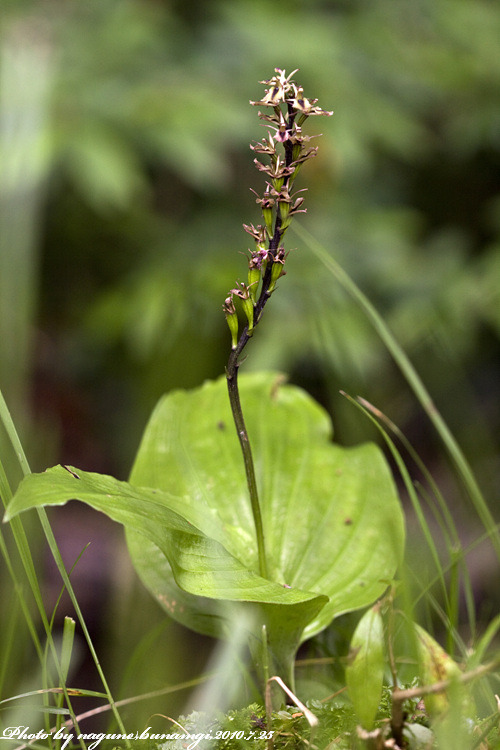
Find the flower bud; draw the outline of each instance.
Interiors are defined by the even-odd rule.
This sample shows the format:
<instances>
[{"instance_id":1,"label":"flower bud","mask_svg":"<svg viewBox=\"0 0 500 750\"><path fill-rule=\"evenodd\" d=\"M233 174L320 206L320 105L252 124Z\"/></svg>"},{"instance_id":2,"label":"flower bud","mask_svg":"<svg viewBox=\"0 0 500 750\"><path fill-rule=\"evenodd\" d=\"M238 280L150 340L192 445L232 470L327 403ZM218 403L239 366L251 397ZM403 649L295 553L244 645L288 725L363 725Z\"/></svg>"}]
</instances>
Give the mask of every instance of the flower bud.
<instances>
[{"instance_id":1,"label":"flower bud","mask_svg":"<svg viewBox=\"0 0 500 750\"><path fill-rule=\"evenodd\" d=\"M289 217L291 201L292 200L289 194L287 187L283 187L277 197L279 214L281 221L281 228L284 230L289 226L290 222Z\"/></svg>"},{"instance_id":2,"label":"flower bud","mask_svg":"<svg viewBox=\"0 0 500 750\"><path fill-rule=\"evenodd\" d=\"M258 286L260 281L261 275L261 267L262 263L258 257L253 255L249 261L248 282L248 288L250 293L250 297L254 305L256 301L256 294Z\"/></svg>"},{"instance_id":3,"label":"flower bud","mask_svg":"<svg viewBox=\"0 0 500 750\"><path fill-rule=\"evenodd\" d=\"M248 321L248 335L251 336L253 335L254 319L254 303L250 297L242 300L242 306Z\"/></svg>"},{"instance_id":4,"label":"flower bud","mask_svg":"<svg viewBox=\"0 0 500 750\"><path fill-rule=\"evenodd\" d=\"M223 308L229 328L231 333L232 341L232 349L236 348L238 340L238 319L235 308L232 293L226 299Z\"/></svg>"},{"instance_id":5,"label":"flower bud","mask_svg":"<svg viewBox=\"0 0 500 750\"><path fill-rule=\"evenodd\" d=\"M285 275L284 266L287 255L285 252L284 247L280 247L274 259L271 271L271 279L270 284L268 289L268 293L271 294L274 290L276 286L276 283L281 276Z\"/></svg>"},{"instance_id":6,"label":"flower bud","mask_svg":"<svg viewBox=\"0 0 500 750\"><path fill-rule=\"evenodd\" d=\"M273 237L273 212L272 208L263 206L262 209L263 216L269 237Z\"/></svg>"},{"instance_id":7,"label":"flower bud","mask_svg":"<svg viewBox=\"0 0 500 750\"><path fill-rule=\"evenodd\" d=\"M242 303L242 307L248 321L248 335L253 336L254 318L254 304L250 292L249 287L242 283L238 283L236 289L232 289L231 292L240 298Z\"/></svg>"},{"instance_id":8,"label":"flower bud","mask_svg":"<svg viewBox=\"0 0 500 750\"><path fill-rule=\"evenodd\" d=\"M268 183L262 199L253 189L252 192L257 195L256 202L261 205L261 207L266 227L269 237L273 237L273 208L275 204L275 200L271 194L272 187Z\"/></svg>"},{"instance_id":9,"label":"flower bud","mask_svg":"<svg viewBox=\"0 0 500 750\"><path fill-rule=\"evenodd\" d=\"M287 201L279 201L279 210L281 221L281 226L283 229L288 226L289 226L290 222L288 220L290 209L290 203Z\"/></svg>"}]
</instances>

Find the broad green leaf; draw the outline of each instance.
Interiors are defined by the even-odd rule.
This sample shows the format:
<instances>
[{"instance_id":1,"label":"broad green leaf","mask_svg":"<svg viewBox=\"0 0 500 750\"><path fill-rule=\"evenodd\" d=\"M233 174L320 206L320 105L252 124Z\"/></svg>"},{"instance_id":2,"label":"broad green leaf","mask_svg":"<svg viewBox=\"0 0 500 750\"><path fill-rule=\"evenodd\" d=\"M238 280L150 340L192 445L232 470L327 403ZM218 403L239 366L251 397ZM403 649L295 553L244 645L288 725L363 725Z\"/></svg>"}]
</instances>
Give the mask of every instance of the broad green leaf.
<instances>
[{"instance_id":1,"label":"broad green leaf","mask_svg":"<svg viewBox=\"0 0 500 750\"><path fill-rule=\"evenodd\" d=\"M237 613L237 608L226 603L241 602L258 610L257 618L268 626L270 644L277 668L285 671L292 660L304 627L327 601L326 597L297 589L287 589L279 584L262 578L233 556L222 544L206 535L172 508L183 506L180 500L160 490L136 487L108 476L86 472L70 467L56 466L40 474L31 474L24 478L6 512L4 521L8 521L19 512L35 507L61 505L72 499L80 500L139 534L143 544L150 544L152 552L160 559L160 570L167 560L180 592L197 595L196 602L213 600L208 617L211 633L221 636L224 628ZM201 522L208 527L213 523L210 514L201 509L197 515ZM201 610L199 622L203 623L204 617ZM193 514L187 509L188 519Z\"/></svg>"},{"instance_id":2,"label":"broad green leaf","mask_svg":"<svg viewBox=\"0 0 500 750\"><path fill-rule=\"evenodd\" d=\"M271 580L263 579L258 572L255 535L239 444L234 430L224 377L193 391L177 391L162 399L148 424L129 483L61 466L25 478L8 508L7 518L31 507L62 504L71 499L82 500L125 526L130 551L137 572L159 602L175 619L200 632L221 636L241 606L251 608L256 618L251 645L260 639L262 623L266 625L268 642L277 668L286 673L299 642L326 627L336 615L370 604L384 591L400 560L404 539L403 519L390 472L380 451L373 444L347 449L331 444L331 425L327 414L301 389L283 385L283 377L269 372L240 377L241 395L255 457Z\"/></svg>"},{"instance_id":3,"label":"broad green leaf","mask_svg":"<svg viewBox=\"0 0 500 750\"><path fill-rule=\"evenodd\" d=\"M330 599L305 628L302 641L323 629L338 615L371 604L383 592L401 559L404 541L403 517L390 471L380 450L372 443L348 449L332 444L331 422L325 411L301 389L283 384L283 376L275 373L259 373L239 376L242 403L255 460L270 569L275 580L283 586L324 594ZM175 495L179 504L175 509L220 543L249 569L258 571L254 526L248 496L242 458L229 407L225 377L194 390L173 392L161 399L147 427L131 476L132 484L159 488ZM166 558L143 538L127 529L127 539L133 562L144 583L173 617L191 628L213 635L217 607L209 600L201 600L178 589ZM282 621L278 611L275 625Z\"/></svg>"},{"instance_id":4,"label":"broad green leaf","mask_svg":"<svg viewBox=\"0 0 500 750\"><path fill-rule=\"evenodd\" d=\"M346 681L354 709L361 723L365 729L371 729L379 706L382 692L384 669L384 637L383 622L377 604L365 613L359 622L353 635L350 646L349 662L346 668Z\"/></svg>"},{"instance_id":5,"label":"broad green leaf","mask_svg":"<svg viewBox=\"0 0 500 750\"><path fill-rule=\"evenodd\" d=\"M137 530L163 551L175 571L178 582L186 591L197 594L203 592L208 597L238 601L266 602L286 605L317 597L313 594L298 590L288 590L255 574L229 553L219 542L210 538L169 507L176 504L175 500L161 490L137 487L109 476L87 472L72 467L56 466L40 474L31 474L24 478L6 512L4 521L8 521L16 514L30 508L64 504L73 498L83 501L129 528Z\"/></svg>"}]
</instances>

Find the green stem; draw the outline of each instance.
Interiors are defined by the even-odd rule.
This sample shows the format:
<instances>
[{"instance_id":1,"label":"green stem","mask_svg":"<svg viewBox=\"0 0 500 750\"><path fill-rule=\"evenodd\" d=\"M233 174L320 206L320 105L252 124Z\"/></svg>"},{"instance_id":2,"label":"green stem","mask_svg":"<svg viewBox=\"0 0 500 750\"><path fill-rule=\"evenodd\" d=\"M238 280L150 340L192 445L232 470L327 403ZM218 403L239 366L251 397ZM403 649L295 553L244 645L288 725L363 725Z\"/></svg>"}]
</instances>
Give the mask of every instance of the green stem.
<instances>
[{"instance_id":1,"label":"green stem","mask_svg":"<svg viewBox=\"0 0 500 750\"><path fill-rule=\"evenodd\" d=\"M239 347L231 351L226 372L229 398L234 421L243 456L244 464L256 533L259 568L260 575L268 579L268 571L263 526L251 447L243 415L239 393L238 382L238 371L239 365L238 361Z\"/></svg>"}]
</instances>

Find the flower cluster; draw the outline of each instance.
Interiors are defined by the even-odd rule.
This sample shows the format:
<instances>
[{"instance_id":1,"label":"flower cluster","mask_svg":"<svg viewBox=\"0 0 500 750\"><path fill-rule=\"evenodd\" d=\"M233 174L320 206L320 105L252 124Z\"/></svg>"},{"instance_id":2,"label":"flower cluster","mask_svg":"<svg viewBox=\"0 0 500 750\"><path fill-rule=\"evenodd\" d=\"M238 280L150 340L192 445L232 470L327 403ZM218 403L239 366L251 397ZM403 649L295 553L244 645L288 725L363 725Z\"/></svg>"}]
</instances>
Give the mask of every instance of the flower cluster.
<instances>
[{"instance_id":1,"label":"flower cluster","mask_svg":"<svg viewBox=\"0 0 500 750\"><path fill-rule=\"evenodd\" d=\"M264 112L259 112L259 117L265 122L268 131L266 138L249 146L257 155L267 157L268 163L253 159L257 169L266 176L265 187L261 195L254 191L257 203L262 210L263 225L243 225L245 230L255 241L255 250L250 250L247 284L239 283L235 289L231 289L225 301L223 308L231 333L233 350L238 347L239 341L243 345L252 334L267 300L275 289L277 280L285 274L284 267L287 254L281 244L283 237L295 214L306 211L302 206L305 197L299 195L303 190L292 192L294 181L302 164L317 154L317 147L309 147L311 137L302 133L302 126L309 116L334 114L316 106L317 100L305 98L303 90L292 79L297 70L288 75L284 70L276 68L273 78L259 82L268 86L261 101L251 101L251 105L269 108ZM248 323L240 339L238 319L233 297L239 298Z\"/></svg>"}]
</instances>

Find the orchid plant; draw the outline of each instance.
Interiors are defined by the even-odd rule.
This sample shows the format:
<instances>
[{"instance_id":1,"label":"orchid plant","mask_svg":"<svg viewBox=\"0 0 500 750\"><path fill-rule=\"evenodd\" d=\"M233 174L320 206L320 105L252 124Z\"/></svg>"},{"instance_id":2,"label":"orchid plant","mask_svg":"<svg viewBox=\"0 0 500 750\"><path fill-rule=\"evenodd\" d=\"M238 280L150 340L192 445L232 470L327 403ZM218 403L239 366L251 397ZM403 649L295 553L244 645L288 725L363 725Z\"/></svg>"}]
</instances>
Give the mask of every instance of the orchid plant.
<instances>
[{"instance_id":1,"label":"orchid plant","mask_svg":"<svg viewBox=\"0 0 500 750\"><path fill-rule=\"evenodd\" d=\"M130 557L140 578L169 616L197 632L224 638L238 617L243 617L253 660L263 681L275 674L292 687L294 658L299 644L327 627L339 614L373 605L389 585L402 558L404 543L403 516L391 472L381 450L373 443L346 448L332 442L331 418L305 391L288 384L282 373L264 372L238 375L242 353L261 321L265 307L285 272L287 253L282 240L295 215L304 211L302 190L293 192L302 165L318 153L303 130L309 117L332 115L306 96L291 74L276 68L260 101L253 101L268 131L264 139L251 145L257 169L264 175L264 190L255 196L262 213L262 223L243 225L254 242L248 262L248 278L229 291L223 306L232 341L225 376L191 391L180 390L165 395L154 410L139 447L128 482L62 465L25 477L8 507L6 520L33 507L61 505L76 498L124 525Z\"/></svg>"}]
</instances>

